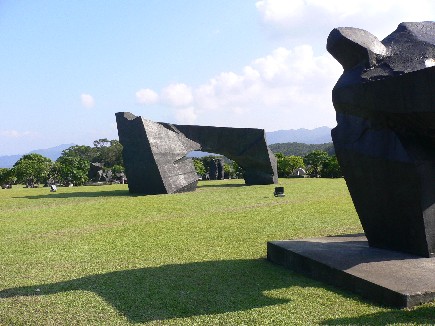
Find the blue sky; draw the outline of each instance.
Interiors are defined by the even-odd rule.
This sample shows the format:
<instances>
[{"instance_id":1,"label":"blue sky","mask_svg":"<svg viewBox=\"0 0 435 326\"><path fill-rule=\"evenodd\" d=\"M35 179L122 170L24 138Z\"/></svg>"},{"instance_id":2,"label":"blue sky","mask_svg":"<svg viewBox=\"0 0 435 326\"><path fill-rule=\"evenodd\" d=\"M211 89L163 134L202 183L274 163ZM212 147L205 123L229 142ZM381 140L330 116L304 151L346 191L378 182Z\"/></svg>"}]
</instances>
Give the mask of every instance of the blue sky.
<instances>
[{"instance_id":1,"label":"blue sky","mask_svg":"<svg viewBox=\"0 0 435 326\"><path fill-rule=\"evenodd\" d=\"M331 89L341 73L341 67L325 50L326 38L333 27L350 26L366 29L381 39L390 33L403 21L434 20L435 5L433 0L338 1L302 0L231 0L111 1L87 0L76 1L36 0L28 1L0 0L0 111L0 155L20 154L31 150L52 147L63 143L92 144L93 140L101 138L118 139L114 112L127 111L155 121L205 125L264 128L268 131L326 126L335 127L335 115L330 98Z\"/></svg>"}]
</instances>

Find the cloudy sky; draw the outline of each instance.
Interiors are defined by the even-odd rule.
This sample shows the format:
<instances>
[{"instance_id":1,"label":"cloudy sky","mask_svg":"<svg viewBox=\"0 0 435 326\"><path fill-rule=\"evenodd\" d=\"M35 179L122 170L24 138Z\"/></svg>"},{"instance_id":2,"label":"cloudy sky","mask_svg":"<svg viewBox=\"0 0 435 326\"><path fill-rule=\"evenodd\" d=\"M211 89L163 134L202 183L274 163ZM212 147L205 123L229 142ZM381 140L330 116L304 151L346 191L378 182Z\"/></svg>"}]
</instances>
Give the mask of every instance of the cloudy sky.
<instances>
[{"instance_id":1,"label":"cloudy sky","mask_svg":"<svg viewBox=\"0 0 435 326\"><path fill-rule=\"evenodd\" d=\"M21 154L31 150L52 147L63 143L92 144L93 140L101 138L118 139L114 112L127 111L151 120L187 124L262 128L268 131L303 128L311 129L322 126L335 127L335 116L331 101L331 89L342 71L341 67L325 50L326 37L335 26L351 26L365 29L382 39L394 30L401 21L435 20L435 0L327 0L170 0L76 1L36 0L28 1L0 0L0 112L0 155Z\"/></svg>"}]
</instances>

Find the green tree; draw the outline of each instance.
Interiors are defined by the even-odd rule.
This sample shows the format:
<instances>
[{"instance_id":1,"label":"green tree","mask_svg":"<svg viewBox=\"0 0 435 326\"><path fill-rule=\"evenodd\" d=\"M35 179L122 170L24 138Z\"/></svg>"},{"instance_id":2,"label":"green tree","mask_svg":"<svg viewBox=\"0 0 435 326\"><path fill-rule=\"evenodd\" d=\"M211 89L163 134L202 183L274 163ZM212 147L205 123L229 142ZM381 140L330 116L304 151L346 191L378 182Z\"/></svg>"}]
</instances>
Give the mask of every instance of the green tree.
<instances>
[{"instance_id":1,"label":"green tree","mask_svg":"<svg viewBox=\"0 0 435 326\"><path fill-rule=\"evenodd\" d=\"M234 163L232 160L232 162L224 164L224 174L225 178L231 178L231 179L236 177L235 172L233 168Z\"/></svg>"},{"instance_id":2,"label":"green tree","mask_svg":"<svg viewBox=\"0 0 435 326\"><path fill-rule=\"evenodd\" d=\"M71 184L78 185L82 185L89 180L88 179L89 161L77 156L62 156L58 158L55 164L56 175L60 182L66 185Z\"/></svg>"},{"instance_id":3,"label":"green tree","mask_svg":"<svg viewBox=\"0 0 435 326\"><path fill-rule=\"evenodd\" d=\"M89 146L81 145L74 145L62 151L61 157L78 157L89 162L93 161L93 160L97 155L96 149Z\"/></svg>"},{"instance_id":4,"label":"green tree","mask_svg":"<svg viewBox=\"0 0 435 326\"><path fill-rule=\"evenodd\" d=\"M299 168L301 168L305 169L305 166L303 158L304 157L293 155L289 156L287 156L288 164L290 171L291 169L291 174L294 174L294 171Z\"/></svg>"},{"instance_id":5,"label":"green tree","mask_svg":"<svg viewBox=\"0 0 435 326\"><path fill-rule=\"evenodd\" d=\"M310 176L314 176L315 177L320 176L320 174L322 167L323 163L327 161L329 156L328 155L325 151L317 150L316 150L304 156L304 162L307 168L307 172Z\"/></svg>"},{"instance_id":6,"label":"green tree","mask_svg":"<svg viewBox=\"0 0 435 326\"><path fill-rule=\"evenodd\" d=\"M114 174L124 173L125 172L125 168L121 165L114 165L111 169Z\"/></svg>"},{"instance_id":7,"label":"green tree","mask_svg":"<svg viewBox=\"0 0 435 326\"><path fill-rule=\"evenodd\" d=\"M95 155L91 162L96 162L103 163L105 167L109 168L115 166L113 165L118 165L123 166L122 151L123 148L121 144L118 140L109 140L106 138L101 139L95 140L94 145Z\"/></svg>"},{"instance_id":8,"label":"green tree","mask_svg":"<svg viewBox=\"0 0 435 326\"><path fill-rule=\"evenodd\" d=\"M282 159L286 156L282 153L280 152L278 152L274 154L277 159L278 160Z\"/></svg>"},{"instance_id":9,"label":"green tree","mask_svg":"<svg viewBox=\"0 0 435 326\"><path fill-rule=\"evenodd\" d=\"M93 141L93 147L82 145L78 145L72 146L62 152L61 156L58 160L59 164L52 170L57 172L61 180L66 183L71 182L75 184L83 184L89 173L90 163L102 163L105 172L110 173L109 170L113 173L120 173L124 171L122 156L122 146L118 140L108 140L107 137ZM85 170L86 172L86 178L84 176ZM73 181L68 181L71 177ZM69 167L67 165L69 164L73 164ZM84 167L86 161L86 169Z\"/></svg>"},{"instance_id":10,"label":"green tree","mask_svg":"<svg viewBox=\"0 0 435 326\"><path fill-rule=\"evenodd\" d=\"M233 161L232 164L233 175L232 177L239 179L243 178L245 172L243 167L239 165L236 161Z\"/></svg>"},{"instance_id":11,"label":"green tree","mask_svg":"<svg viewBox=\"0 0 435 326\"><path fill-rule=\"evenodd\" d=\"M285 158L286 156L280 152L274 154L277 160L277 168L278 176L281 177L287 176L286 175L287 171L286 170Z\"/></svg>"},{"instance_id":12,"label":"green tree","mask_svg":"<svg viewBox=\"0 0 435 326\"><path fill-rule=\"evenodd\" d=\"M198 158L193 158L193 161L195 169L197 174L201 176L205 175L207 171L202 160Z\"/></svg>"},{"instance_id":13,"label":"green tree","mask_svg":"<svg viewBox=\"0 0 435 326\"><path fill-rule=\"evenodd\" d=\"M278 176L281 177L287 177L293 174L294 171L299 168L303 168L305 167L303 158L302 157L293 155L289 156L285 156L284 154L280 153L276 153L275 155L277 159L277 166Z\"/></svg>"},{"instance_id":14,"label":"green tree","mask_svg":"<svg viewBox=\"0 0 435 326\"><path fill-rule=\"evenodd\" d=\"M13 169L15 175L17 179L17 182L26 184L27 186L32 187L40 183L47 183L50 177L50 173L51 167L53 163L50 159L43 156L39 154L34 153L30 154L27 154L23 156L14 164Z\"/></svg>"},{"instance_id":15,"label":"green tree","mask_svg":"<svg viewBox=\"0 0 435 326\"><path fill-rule=\"evenodd\" d=\"M342 177L342 172L336 156L334 155L335 156L331 156L324 162L323 163L321 171L321 177L333 178L337 178Z\"/></svg>"},{"instance_id":16,"label":"green tree","mask_svg":"<svg viewBox=\"0 0 435 326\"><path fill-rule=\"evenodd\" d=\"M6 184L11 184L15 183L16 179L13 169L4 168L0 168L0 183L1 185Z\"/></svg>"},{"instance_id":17,"label":"green tree","mask_svg":"<svg viewBox=\"0 0 435 326\"><path fill-rule=\"evenodd\" d=\"M78 145L72 146L62 152L62 156L75 157L79 157L89 162L99 163L103 163L106 168L110 168L116 165L123 166L122 151L123 148L121 144L118 140L108 140L107 138L104 138L93 141L93 147L82 145Z\"/></svg>"}]
</instances>

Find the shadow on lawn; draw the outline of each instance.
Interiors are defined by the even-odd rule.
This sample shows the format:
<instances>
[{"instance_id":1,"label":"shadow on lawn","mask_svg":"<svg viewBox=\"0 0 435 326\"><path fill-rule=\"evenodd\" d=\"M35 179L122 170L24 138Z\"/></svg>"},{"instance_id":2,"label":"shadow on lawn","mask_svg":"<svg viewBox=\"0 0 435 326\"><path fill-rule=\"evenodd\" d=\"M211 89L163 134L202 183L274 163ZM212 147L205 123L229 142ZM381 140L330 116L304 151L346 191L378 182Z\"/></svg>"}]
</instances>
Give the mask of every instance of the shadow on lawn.
<instances>
[{"instance_id":1,"label":"shadow on lawn","mask_svg":"<svg viewBox=\"0 0 435 326\"><path fill-rule=\"evenodd\" d=\"M87 198L98 197L107 197L122 196L137 197L137 195L132 194L127 190L113 190L111 191L106 191L84 192L77 192L65 193L59 192L53 193L49 193L45 195L26 196L20 197L14 197L17 198L36 199L59 198L69 198L80 197L84 198L89 197Z\"/></svg>"},{"instance_id":2,"label":"shadow on lawn","mask_svg":"<svg viewBox=\"0 0 435 326\"><path fill-rule=\"evenodd\" d=\"M179 265L166 265L157 267L127 270L89 276L62 282L7 289L0 291L0 298L12 298L20 296L41 296L77 290L92 291L100 296L127 318L130 322L137 323L203 315L208 315L240 311L286 303L288 299L269 297L263 293L265 291L295 286L302 287L322 287L349 298L359 299L358 297L291 272L264 259L255 260L233 260L198 262ZM432 323L434 308L422 307L411 311L392 310L365 316L325 320L322 324L336 325L349 324L371 324L384 325L390 322Z\"/></svg>"},{"instance_id":3,"label":"shadow on lawn","mask_svg":"<svg viewBox=\"0 0 435 326\"><path fill-rule=\"evenodd\" d=\"M268 297L261 293L268 290L296 285L287 272L283 273L282 268L272 265L264 259L256 260L235 260L198 262L179 265L168 265L152 268L147 268L119 271L85 277L63 282L7 289L0 291L0 298L8 298L20 296L37 296L77 290L93 291L104 299L132 322L143 322L207 314L216 314L234 311L240 311L287 302L287 300ZM296 276L296 282L298 286L304 286L303 281Z\"/></svg>"}]
</instances>

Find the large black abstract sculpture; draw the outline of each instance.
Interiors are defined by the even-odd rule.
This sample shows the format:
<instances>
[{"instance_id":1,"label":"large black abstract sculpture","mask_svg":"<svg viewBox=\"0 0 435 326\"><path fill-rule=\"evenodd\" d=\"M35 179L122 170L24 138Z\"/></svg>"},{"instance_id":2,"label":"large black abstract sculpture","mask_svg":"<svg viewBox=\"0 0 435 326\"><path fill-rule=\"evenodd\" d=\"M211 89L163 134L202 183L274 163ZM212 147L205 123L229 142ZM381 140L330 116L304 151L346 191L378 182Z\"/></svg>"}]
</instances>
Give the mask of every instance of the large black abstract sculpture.
<instances>
[{"instance_id":1,"label":"large black abstract sculpture","mask_svg":"<svg viewBox=\"0 0 435 326\"><path fill-rule=\"evenodd\" d=\"M160 124L134 116L133 114L125 112L116 113L116 118L120 143L123 145L123 157L128 183L129 191L133 193L146 194L168 194L195 190L196 188L198 177L191 160L185 157L188 152L200 149L200 145L188 139L182 134L174 128L165 127Z\"/></svg>"},{"instance_id":2,"label":"large black abstract sculpture","mask_svg":"<svg viewBox=\"0 0 435 326\"><path fill-rule=\"evenodd\" d=\"M222 154L235 161L245 169L245 184L270 184L277 183L276 158L266 145L264 130L247 128L227 128L181 125L153 122L126 112L118 112L116 117L119 139L123 147L123 158L130 192L144 194L167 194L195 190L198 178L191 159L186 157L189 152L199 150Z\"/></svg>"},{"instance_id":3,"label":"large black abstract sculpture","mask_svg":"<svg viewBox=\"0 0 435 326\"><path fill-rule=\"evenodd\" d=\"M396 30L381 42L367 31L355 28L336 28L329 34L326 48L343 65L344 71L334 88L332 98L337 114L337 126L332 133L335 148L344 176L370 246L406 252L425 257L433 257L435 253L435 23L431 22L401 23Z\"/></svg>"}]
</instances>

